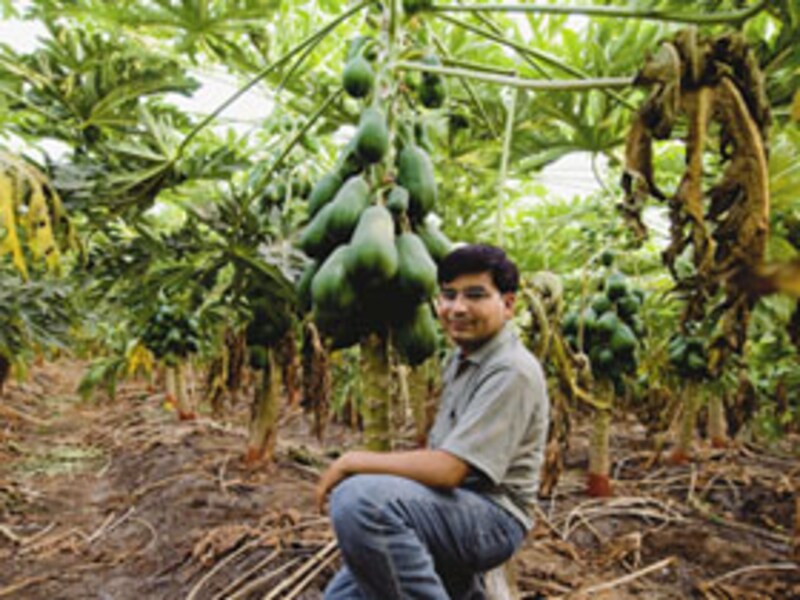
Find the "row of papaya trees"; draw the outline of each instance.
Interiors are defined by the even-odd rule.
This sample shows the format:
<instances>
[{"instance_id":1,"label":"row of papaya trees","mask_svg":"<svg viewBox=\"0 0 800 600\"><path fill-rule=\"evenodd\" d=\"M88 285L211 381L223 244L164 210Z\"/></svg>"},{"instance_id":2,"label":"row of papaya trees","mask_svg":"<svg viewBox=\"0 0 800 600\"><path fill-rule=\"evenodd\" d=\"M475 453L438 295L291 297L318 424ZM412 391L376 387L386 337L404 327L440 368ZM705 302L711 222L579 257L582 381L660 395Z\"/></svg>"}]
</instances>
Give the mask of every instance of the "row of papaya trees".
<instances>
[{"instance_id":1,"label":"row of papaya trees","mask_svg":"<svg viewBox=\"0 0 800 600\"><path fill-rule=\"evenodd\" d=\"M238 94L264 81L277 94L289 89L297 118L279 108L260 133L270 150L265 161L250 161L246 139L220 139L208 126L224 107L197 124L157 100L166 92L190 93L197 87L174 60L158 55L133 56L112 40L53 24L47 47L15 61L7 52L0 63L12 86L7 100L21 112L11 126L31 137L58 138L73 150L67 161L34 166L30 160L4 153L0 197L5 302L0 303L0 379L50 347L78 347L96 357L83 382L87 393L101 384L111 393L120 378L161 368L167 398L183 420L197 417L185 375L194 366L206 373L204 391L218 413L225 397L237 397L245 370L256 374L246 457L251 463L272 458L282 390L311 409L320 436L338 395L353 399L369 447L385 450L400 436L396 415L411 415L421 440L443 345L432 312L437 263L456 240L493 240L508 246L527 274L520 319L528 328L530 345L547 365L557 417L552 428L552 448L565 443L569 414L582 407L594 413L588 492L610 494L609 430L615 405L662 429L681 416L672 459L686 461L700 408L707 403L708 429L716 444L753 417L753 409L733 401L746 395L750 318L762 297L781 292L789 314L772 321L790 323L781 364L797 364L797 261L769 264L768 244L777 219L780 236L797 252L797 206L771 202L768 145L771 119L796 130L791 113L771 117L771 98L786 98L764 80L757 53L731 30L767 14L764 2L707 20L679 11L620 11L619 17L697 23L653 44L634 76L596 79L503 36L488 6L457 8L475 16L462 22L428 1L354 4L256 71ZM575 98L602 98L601 123L590 123L593 144L621 145L601 128L621 111L626 151L613 167L622 183L591 208L607 215L589 223L607 229L608 239L593 238L560 265L543 263L555 243L576 235L568 226L531 250L523 219L513 222L511 195L535 149L531 130L544 106L563 124L573 110L556 111ZM483 53L512 53L525 71L456 58L466 35L478 37ZM314 55L334 55L325 65L333 74L304 101L299 72L306 81ZM657 246L648 233L648 209L670 228L666 241ZM115 68L90 67L69 71L77 56L99 56ZM555 80L530 77L543 63L559 71ZM433 20L452 26L453 43L442 40ZM789 34L769 50L777 55L793 47ZM547 211L536 207L534 228L547 228ZM554 6L516 6L517 11L559 12ZM214 201L164 203L182 195ZM180 215L166 228L158 210ZM650 257L649 272L637 273L641 256ZM359 365L336 380L351 359ZM785 389L791 389L791 375L779 375ZM781 4L772 18L790 15ZM500 87L514 92L498 101ZM547 266L562 277L537 272ZM798 402L784 390L786 405ZM492 156L487 166L475 156Z\"/></svg>"}]
</instances>

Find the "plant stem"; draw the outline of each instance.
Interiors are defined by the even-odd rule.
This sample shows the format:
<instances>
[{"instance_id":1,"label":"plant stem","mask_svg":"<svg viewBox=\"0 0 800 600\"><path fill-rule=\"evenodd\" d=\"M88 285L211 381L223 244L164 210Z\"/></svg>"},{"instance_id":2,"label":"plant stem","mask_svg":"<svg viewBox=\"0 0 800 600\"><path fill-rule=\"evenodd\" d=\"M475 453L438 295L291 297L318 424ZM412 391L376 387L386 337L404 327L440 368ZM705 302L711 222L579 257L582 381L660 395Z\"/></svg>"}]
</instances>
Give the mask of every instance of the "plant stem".
<instances>
[{"instance_id":1,"label":"plant stem","mask_svg":"<svg viewBox=\"0 0 800 600\"><path fill-rule=\"evenodd\" d=\"M504 201L506 193L506 182L508 169L508 165L513 135L518 90L514 89L511 93L511 98L506 108L507 114L504 134L500 168L497 189L497 195L496 234L498 246L502 247L504 243Z\"/></svg>"},{"instance_id":2,"label":"plant stem","mask_svg":"<svg viewBox=\"0 0 800 600\"><path fill-rule=\"evenodd\" d=\"M613 403L614 393L613 385L606 381L601 380L597 384L596 388L599 396L608 402L609 409L595 409L592 432L590 441L589 474L608 476L610 470L609 430L611 421L611 412L610 407Z\"/></svg>"},{"instance_id":3,"label":"plant stem","mask_svg":"<svg viewBox=\"0 0 800 600\"><path fill-rule=\"evenodd\" d=\"M277 436L280 389L280 381L276 365L274 349L267 347L267 363L260 372L261 380L255 387L249 427L247 450L245 460L247 464L253 464L261 461L272 462Z\"/></svg>"},{"instance_id":4,"label":"plant stem","mask_svg":"<svg viewBox=\"0 0 800 600\"><path fill-rule=\"evenodd\" d=\"M514 42L500 35L458 20L443 14L439 14L438 17L443 20L500 44L513 49L519 53L523 57L531 56L536 58L572 75L584 79L590 79L588 74L572 66L565 63L556 57L540 50ZM637 110L637 108L624 98L612 91L604 88L602 91L624 106L632 110Z\"/></svg>"},{"instance_id":5,"label":"plant stem","mask_svg":"<svg viewBox=\"0 0 800 600\"><path fill-rule=\"evenodd\" d=\"M291 151L314 124L322 115L329 106L340 97L343 91L339 89L325 100L309 118L305 124L300 128L272 164L264 178L265 181L269 181Z\"/></svg>"},{"instance_id":6,"label":"plant stem","mask_svg":"<svg viewBox=\"0 0 800 600\"><path fill-rule=\"evenodd\" d=\"M186 147L193 138L222 112L263 79L279 67L310 45L314 45L332 31L340 24L354 14L373 3L372 0L365 0L348 10L297 45L260 72L221 104L204 119L184 138L173 157L172 162L181 156Z\"/></svg>"},{"instance_id":7,"label":"plant stem","mask_svg":"<svg viewBox=\"0 0 800 600\"><path fill-rule=\"evenodd\" d=\"M497 136L496 128L484 106L473 87L467 79L460 79L460 81L470 99L475 105L482 118L488 127L493 138ZM432 31L430 32L438 51L442 55L446 62L451 60L444 45Z\"/></svg>"},{"instance_id":8,"label":"plant stem","mask_svg":"<svg viewBox=\"0 0 800 600\"><path fill-rule=\"evenodd\" d=\"M490 12L554 14L563 15L584 15L588 16L651 20L695 24L709 24L740 23L750 18L767 7L767 0L762 1L749 8L736 11L700 14L690 14L655 8L642 9L605 6L570 6L530 4L468 5L437 5L426 10L437 13L462 12L483 13Z\"/></svg>"},{"instance_id":9,"label":"plant stem","mask_svg":"<svg viewBox=\"0 0 800 600\"><path fill-rule=\"evenodd\" d=\"M386 341L377 334L372 334L361 340L361 369L363 385L363 396L362 413L364 424L364 436L367 449L377 451L391 450L391 437L389 399L389 368Z\"/></svg>"},{"instance_id":10,"label":"plant stem","mask_svg":"<svg viewBox=\"0 0 800 600\"><path fill-rule=\"evenodd\" d=\"M468 69L472 71L479 72L491 73L504 76L517 76L517 71L513 69L503 69L492 66L470 61L460 60L444 56L441 62L446 66Z\"/></svg>"},{"instance_id":11,"label":"plant stem","mask_svg":"<svg viewBox=\"0 0 800 600\"><path fill-rule=\"evenodd\" d=\"M551 91L580 91L596 89L623 88L631 87L633 80L633 76L625 77L601 78L573 80L539 80L516 77L511 77L478 72L462 69L443 67L414 62L399 61L394 64L394 68L420 71L432 73L444 76L450 76L477 80L499 85L523 89Z\"/></svg>"}]
</instances>

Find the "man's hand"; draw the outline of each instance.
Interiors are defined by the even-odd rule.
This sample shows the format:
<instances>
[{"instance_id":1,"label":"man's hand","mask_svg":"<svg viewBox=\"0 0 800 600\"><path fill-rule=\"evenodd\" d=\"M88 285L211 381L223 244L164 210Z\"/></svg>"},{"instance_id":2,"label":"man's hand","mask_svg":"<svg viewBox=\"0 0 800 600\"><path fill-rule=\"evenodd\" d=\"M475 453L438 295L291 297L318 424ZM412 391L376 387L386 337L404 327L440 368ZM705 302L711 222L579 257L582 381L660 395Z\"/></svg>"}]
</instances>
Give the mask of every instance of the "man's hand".
<instances>
[{"instance_id":1,"label":"man's hand","mask_svg":"<svg viewBox=\"0 0 800 600\"><path fill-rule=\"evenodd\" d=\"M325 502L328 495L343 479L355 474L383 474L404 477L431 487L448 489L458 486L466 476L469 470L468 464L457 457L443 450L420 450L388 453L365 451L355 451L347 452L332 463L322 475L315 491L316 504L320 512L324 512Z\"/></svg>"},{"instance_id":2,"label":"man's hand","mask_svg":"<svg viewBox=\"0 0 800 600\"><path fill-rule=\"evenodd\" d=\"M337 485L348 476L352 474L347 468L348 456L354 453L346 453L333 462L325 471L322 475L315 490L315 497L316 505L320 513L325 513L325 505L327 497L332 490Z\"/></svg>"}]
</instances>

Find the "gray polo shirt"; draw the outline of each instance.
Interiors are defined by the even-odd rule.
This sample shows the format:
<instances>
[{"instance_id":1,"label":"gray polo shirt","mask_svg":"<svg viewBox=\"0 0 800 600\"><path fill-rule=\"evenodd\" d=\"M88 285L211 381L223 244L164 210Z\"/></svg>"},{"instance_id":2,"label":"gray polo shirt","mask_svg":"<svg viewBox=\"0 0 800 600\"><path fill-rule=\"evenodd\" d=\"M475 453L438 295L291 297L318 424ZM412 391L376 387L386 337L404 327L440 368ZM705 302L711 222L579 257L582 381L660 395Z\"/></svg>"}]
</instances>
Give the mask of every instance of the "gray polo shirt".
<instances>
[{"instance_id":1,"label":"gray polo shirt","mask_svg":"<svg viewBox=\"0 0 800 600\"><path fill-rule=\"evenodd\" d=\"M429 436L428 447L446 451L462 459L472 467L461 487L477 491L507 510L529 528L534 524L527 508L536 501L541 467L548 429L549 405L544 374L538 361L523 345L508 322L502 330L477 350L464 357L459 349L450 357L443 374L443 390L438 412Z\"/></svg>"}]
</instances>

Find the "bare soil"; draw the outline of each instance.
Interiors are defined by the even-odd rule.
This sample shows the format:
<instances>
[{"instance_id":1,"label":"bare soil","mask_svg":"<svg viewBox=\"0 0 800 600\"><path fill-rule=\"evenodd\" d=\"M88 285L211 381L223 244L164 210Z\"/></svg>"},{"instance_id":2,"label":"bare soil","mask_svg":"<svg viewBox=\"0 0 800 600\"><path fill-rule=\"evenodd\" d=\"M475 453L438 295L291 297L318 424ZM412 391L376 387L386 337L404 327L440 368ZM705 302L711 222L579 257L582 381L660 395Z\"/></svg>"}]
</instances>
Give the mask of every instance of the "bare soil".
<instances>
[{"instance_id":1,"label":"bare soil","mask_svg":"<svg viewBox=\"0 0 800 600\"><path fill-rule=\"evenodd\" d=\"M247 408L242 402L223 420L178 421L143 381L124 384L114 400L81 401L74 392L83 364L65 361L35 368L27 382L9 384L0 403L0 597L35 600L78 599L317 599L339 562L328 520L314 511L312 493L318 472L334 453L358 442L356 433L333 426L323 447L309 434L310 424L298 409L285 409L275 464L251 469L242 464ZM641 427L625 420L614 429L614 497L596 500L585 496L588 429L576 427L559 484L551 498L541 499L538 524L515 559L517 581L523 598L772 599L800 598L800 568L792 559L794 491L800 473L797 439L769 449L743 444L719 451L700 446L696 460L686 466L663 466Z\"/></svg>"}]
</instances>

